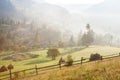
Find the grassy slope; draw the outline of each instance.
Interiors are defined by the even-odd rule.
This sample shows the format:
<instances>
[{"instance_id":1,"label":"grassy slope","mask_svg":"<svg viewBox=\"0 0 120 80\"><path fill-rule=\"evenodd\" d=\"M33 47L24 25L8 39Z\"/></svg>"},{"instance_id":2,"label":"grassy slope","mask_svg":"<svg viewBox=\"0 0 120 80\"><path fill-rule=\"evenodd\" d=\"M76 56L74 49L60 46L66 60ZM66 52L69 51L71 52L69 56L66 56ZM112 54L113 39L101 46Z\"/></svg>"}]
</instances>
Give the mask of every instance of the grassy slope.
<instances>
[{"instance_id":1,"label":"grassy slope","mask_svg":"<svg viewBox=\"0 0 120 80\"><path fill-rule=\"evenodd\" d=\"M81 58L79 57L88 57L89 59L90 55L90 54L94 53L98 53L102 55L103 56L113 54L118 54L120 52L120 48L113 47L103 46L92 46L90 47L85 49L81 51L75 52L74 54L70 54L73 56L74 60L77 60Z\"/></svg>"},{"instance_id":2,"label":"grassy slope","mask_svg":"<svg viewBox=\"0 0 120 80\"><path fill-rule=\"evenodd\" d=\"M57 57L57 60L52 61L54 60L50 60L52 59L45 56L47 56L46 52L48 51L46 50L43 50L39 51L33 51L28 53L37 54L40 56L37 58L35 58L21 61L15 62L14 62L10 60L1 60L0 58L0 67L2 65L6 65L6 66L11 63L13 64L15 68L14 71L20 70L28 68L33 68L35 65L36 64L40 67L41 66L45 66L55 64L59 63L58 62L59 57L58 59ZM62 53L66 51L67 50L61 49L58 50Z\"/></svg>"},{"instance_id":3,"label":"grassy slope","mask_svg":"<svg viewBox=\"0 0 120 80\"><path fill-rule=\"evenodd\" d=\"M11 63L13 64L15 68L14 71L19 70L25 69L28 68L32 68L36 65L34 64L38 64L39 68L41 66L51 65L52 64L57 64L60 57L60 56L54 61L53 61L49 58L46 57L46 51L48 50L45 50L41 51L36 51L30 52L34 54L38 54L41 55L37 58L26 60L17 62L9 61L11 60L7 61L9 60L6 61L0 60L0 65L6 65L6 66ZM87 48L83 50L72 53L70 54L72 55L74 60L78 60L79 59L82 57L90 57L88 56L92 53L97 53L95 52L102 54L100 55L105 55L119 53L120 52L120 48L109 47L103 46L105 47L101 46L93 46L88 48ZM68 50L60 49L59 48L60 52L64 52ZM65 58L66 58L67 55L62 56Z\"/></svg>"},{"instance_id":4,"label":"grassy slope","mask_svg":"<svg viewBox=\"0 0 120 80\"><path fill-rule=\"evenodd\" d=\"M57 70L59 69L51 71L50 71L43 74L39 74L38 76L34 76L30 78L21 79L24 80L120 80L120 56L119 58L115 58L107 61L106 60L104 61L94 62L88 63L81 65L77 65L75 66L62 68L62 70Z\"/></svg>"}]
</instances>

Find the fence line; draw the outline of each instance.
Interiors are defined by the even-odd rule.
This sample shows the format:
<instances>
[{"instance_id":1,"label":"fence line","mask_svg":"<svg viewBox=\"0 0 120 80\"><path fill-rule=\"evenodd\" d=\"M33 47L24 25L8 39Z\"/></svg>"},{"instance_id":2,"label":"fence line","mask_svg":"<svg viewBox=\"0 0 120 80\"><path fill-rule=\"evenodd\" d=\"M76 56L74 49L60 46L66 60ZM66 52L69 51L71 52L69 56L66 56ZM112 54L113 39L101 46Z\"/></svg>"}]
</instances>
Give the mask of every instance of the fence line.
<instances>
[{"instance_id":1,"label":"fence line","mask_svg":"<svg viewBox=\"0 0 120 80\"><path fill-rule=\"evenodd\" d=\"M13 76L13 73L15 78L15 75L18 77L20 72L24 73L24 75L25 77L28 77L26 76L26 72L33 70L33 72L31 72L32 74L35 74L38 75L40 71L42 72L43 71L59 68L61 69L61 67L65 67L66 65L59 65L60 64L50 65L51 66L39 67L36 64L34 68L25 69L26 70L16 71L16 72L13 72L9 74L0 75L0 77L2 77L2 78L0 78L0 80L6 80L7 79L7 80L10 79L10 80L13 80L13 79L10 79L10 76ZM83 64L83 63L87 63L92 61L90 61L90 58L83 58L82 56L80 60L73 61L73 65L77 65L77 64ZM120 52L119 55L118 54L106 55L106 56L102 56L102 59L101 60L104 60L104 59L110 59L110 58L114 58L114 57L120 57ZM30 73L29 74L30 74Z\"/></svg>"}]
</instances>

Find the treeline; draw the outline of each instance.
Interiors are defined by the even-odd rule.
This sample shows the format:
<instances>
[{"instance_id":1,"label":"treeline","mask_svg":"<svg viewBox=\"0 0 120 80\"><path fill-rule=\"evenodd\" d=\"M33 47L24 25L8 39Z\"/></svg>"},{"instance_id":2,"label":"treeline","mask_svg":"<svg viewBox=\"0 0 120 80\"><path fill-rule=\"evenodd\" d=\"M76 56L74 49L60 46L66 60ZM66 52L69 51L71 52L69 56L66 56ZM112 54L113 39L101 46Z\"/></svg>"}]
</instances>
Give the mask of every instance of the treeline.
<instances>
[{"instance_id":1,"label":"treeline","mask_svg":"<svg viewBox=\"0 0 120 80\"><path fill-rule=\"evenodd\" d=\"M58 40L59 41L61 37L61 33L60 31L49 27L45 24L37 26L36 23L32 22L28 22L27 24L27 22L23 20L24 21L16 21L8 18L4 19L5 18L0 18L0 43L1 47L0 45L0 50L10 50L19 51L23 51L33 48L38 48L42 47L43 48L47 47L52 44L54 45L58 44Z\"/></svg>"},{"instance_id":2,"label":"treeline","mask_svg":"<svg viewBox=\"0 0 120 80\"><path fill-rule=\"evenodd\" d=\"M58 47L71 47L85 45L83 46L96 45L112 45L113 40L113 36L110 34L100 35L102 34L97 35L95 30L91 28L90 24L87 24L86 29L85 31L81 31L78 35L69 34L69 32L65 32L65 34L63 33L59 30L50 26L47 24L43 24L40 22L32 21L28 21L23 19L22 21L18 20L16 20L8 18L0 18L0 51L5 50L23 51L25 51L36 48L41 48ZM75 36L78 36L76 40Z\"/></svg>"}]
</instances>

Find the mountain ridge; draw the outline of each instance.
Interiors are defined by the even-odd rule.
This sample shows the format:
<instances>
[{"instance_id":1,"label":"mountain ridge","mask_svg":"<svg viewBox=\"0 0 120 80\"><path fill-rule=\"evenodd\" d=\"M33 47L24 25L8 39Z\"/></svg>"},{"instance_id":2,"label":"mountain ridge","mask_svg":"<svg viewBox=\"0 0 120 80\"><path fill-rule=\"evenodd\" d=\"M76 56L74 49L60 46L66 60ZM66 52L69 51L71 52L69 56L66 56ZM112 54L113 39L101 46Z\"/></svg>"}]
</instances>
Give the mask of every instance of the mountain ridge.
<instances>
[{"instance_id":1,"label":"mountain ridge","mask_svg":"<svg viewBox=\"0 0 120 80\"><path fill-rule=\"evenodd\" d=\"M13 16L11 17L15 16L16 11L10 0L0 0L0 15L1 17L6 16Z\"/></svg>"}]
</instances>

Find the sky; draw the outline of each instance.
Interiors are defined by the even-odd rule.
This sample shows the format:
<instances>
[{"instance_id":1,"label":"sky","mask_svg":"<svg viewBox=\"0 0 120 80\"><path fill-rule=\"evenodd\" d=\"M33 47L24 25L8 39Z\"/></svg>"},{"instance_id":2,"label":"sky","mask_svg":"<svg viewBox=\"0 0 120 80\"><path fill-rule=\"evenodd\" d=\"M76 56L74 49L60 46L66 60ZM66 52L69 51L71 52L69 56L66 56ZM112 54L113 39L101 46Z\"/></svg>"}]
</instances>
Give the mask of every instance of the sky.
<instances>
[{"instance_id":1,"label":"sky","mask_svg":"<svg viewBox=\"0 0 120 80\"><path fill-rule=\"evenodd\" d=\"M45 2L50 4L54 4L62 7L67 9L69 11L73 13L76 13L83 12L81 11L93 5L101 3L105 1L106 0L32 0L39 3L44 3ZM79 6L77 6L78 4ZM80 5L81 5L82 6L80 6Z\"/></svg>"},{"instance_id":2,"label":"sky","mask_svg":"<svg viewBox=\"0 0 120 80\"><path fill-rule=\"evenodd\" d=\"M104 0L44 0L46 1L53 4L94 4L102 2Z\"/></svg>"},{"instance_id":3,"label":"sky","mask_svg":"<svg viewBox=\"0 0 120 80\"><path fill-rule=\"evenodd\" d=\"M56 5L64 4L68 5L69 4L95 4L105 1L103 0L33 0L39 2L43 1L53 4L58 4Z\"/></svg>"}]
</instances>

